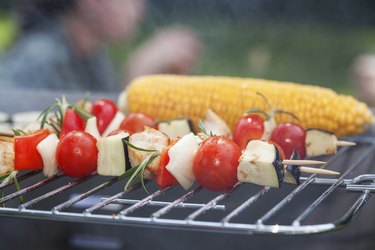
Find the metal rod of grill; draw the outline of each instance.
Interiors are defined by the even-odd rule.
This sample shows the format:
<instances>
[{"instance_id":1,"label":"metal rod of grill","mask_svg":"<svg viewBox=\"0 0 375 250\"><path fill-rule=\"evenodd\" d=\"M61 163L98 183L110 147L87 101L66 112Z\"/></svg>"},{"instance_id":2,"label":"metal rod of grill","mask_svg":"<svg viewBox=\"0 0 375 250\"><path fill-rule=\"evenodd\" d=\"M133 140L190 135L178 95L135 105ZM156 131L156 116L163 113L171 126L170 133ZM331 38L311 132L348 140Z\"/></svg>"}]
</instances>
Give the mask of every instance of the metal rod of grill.
<instances>
[{"instance_id":1,"label":"metal rod of grill","mask_svg":"<svg viewBox=\"0 0 375 250\"><path fill-rule=\"evenodd\" d=\"M151 215L151 218L155 219L160 217L164 215L170 211L173 208L187 200L191 197L202 190L202 186L198 186L193 190L185 194L177 199L173 202L161 209L155 212Z\"/></svg>"},{"instance_id":2,"label":"metal rod of grill","mask_svg":"<svg viewBox=\"0 0 375 250\"><path fill-rule=\"evenodd\" d=\"M224 199L232 192L238 188L242 183L238 182L239 183L236 183L234 187L233 187L229 190L217 196L206 204L206 205L202 207L196 211L190 214L186 219L187 222L190 223L194 220L199 216L207 211L217 204L217 202L218 202Z\"/></svg>"},{"instance_id":3,"label":"metal rod of grill","mask_svg":"<svg viewBox=\"0 0 375 250\"><path fill-rule=\"evenodd\" d=\"M26 208L35 204L45 199L49 198L53 196L77 185L83 182L92 177L93 176L86 176L88 177L83 177L78 179L74 181L64 185L45 194L40 196L25 203L20 205L19 208L21 210L26 209Z\"/></svg>"},{"instance_id":4,"label":"metal rod of grill","mask_svg":"<svg viewBox=\"0 0 375 250\"><path fill-rule=\"evenodd\" d=\"M121 211L119 214L123 217L129 214L142 207L150 201L158 196L162 194L171 188L171 186L170 186L159 190L158 190L150 195L143 199L131 206Z\"/></svg>"},{"instance_id":5,"label":"metal rod of grill","mask_svg":"<svg viewBox=\"0 0 375 250\"><path fill-rule=\"evenodd\" d=\"M53 181L63 176L60 172L59 174L49 178L47 178L33 185L22 189L9 195L4 197L0 199L0 204L3 203L4 203L16 197L21 196L29 192L45 185L52 181Z\"/></svg>"},{"instance_id":6,"label":"metal rod of grill","mask_svg":"<svg viewBox=\"0 0 375 250\"><path fill-rule=\"evenodd\" d=\"M343 181L345 176L347 175L355 168L365 159L372 153L375 148L373 144L368 150L359 157L357 159L342 175L339 179L338 177L338 182L334 184L329 188L319 197L304 211L293 221L293 225L295 226L300 225L301 221L305 219L306 217L312 213L314 209L330 195L336 187L338 187Z\"/></svg>"},{"instance_id":7,"label":"metal rod of grill","mask_svg":"<svg viewBox=\"0 0 375 250\"><path fill-rule=\"evenodd\" d=\"M52 209L53 213L57 213L60 211L68 208L80 201L103 189L104 188L112 185L121 179L118 177L116 177L111 179L84 193L75 197L75 198L69 200L61 204L56 206Z\"/></svg>"}]
</instances>

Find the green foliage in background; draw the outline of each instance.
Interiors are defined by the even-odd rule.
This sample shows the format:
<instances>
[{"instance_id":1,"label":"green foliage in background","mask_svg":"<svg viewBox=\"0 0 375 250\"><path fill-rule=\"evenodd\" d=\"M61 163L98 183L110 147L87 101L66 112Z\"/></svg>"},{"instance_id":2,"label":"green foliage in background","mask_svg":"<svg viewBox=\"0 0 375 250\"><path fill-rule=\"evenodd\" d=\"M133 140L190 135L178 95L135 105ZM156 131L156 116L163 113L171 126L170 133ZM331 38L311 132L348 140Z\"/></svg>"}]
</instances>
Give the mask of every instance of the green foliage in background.
<instances>
[{"instance_id":1,"label":"green foliage in background","mask_svg":"<svg viewBox=\"0 0 375 250\"><path fill-rule=\"evenodd\" d=\"M189 26L196 30L205 45L203 59L194 73L208 75L228 75L235 76L256 77L313 84L330 87L342 93L353 93L350 72L353 61L357 56L363 53L375 53L375 28L359 26L350 28L344 27L316 25L303 23L302 24L272 23L247 23L243 22L214 20L209 22L176 20L176 22ZM125 59L134 48L155 31L174 22L157 22L148 19L139 30L137 36L126 45L118 45L114 46L111 53L118 66Z\"/></svg>"},{"instance_id":2,"label":"green foliage in background","mask_svg":"<svg viewBox=\"0 0 375 250\"><path fill-rule=\"evenodd\" d=\"M15 38L17 31L15 22L11 19L9 15L1 14L0 15L0 52L4 51L7 48L11 45Z\"/></svg>"}]
</instances>

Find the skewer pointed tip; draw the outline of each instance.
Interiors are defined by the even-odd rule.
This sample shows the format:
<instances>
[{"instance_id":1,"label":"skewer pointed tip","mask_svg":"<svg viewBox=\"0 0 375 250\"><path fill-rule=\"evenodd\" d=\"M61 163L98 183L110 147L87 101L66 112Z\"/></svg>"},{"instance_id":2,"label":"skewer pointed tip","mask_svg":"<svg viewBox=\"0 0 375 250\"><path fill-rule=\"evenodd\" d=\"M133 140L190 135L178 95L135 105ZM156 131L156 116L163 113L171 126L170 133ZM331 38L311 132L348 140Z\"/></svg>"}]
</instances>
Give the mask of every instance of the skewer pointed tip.
<instances>
[{"instance_id":1,"label":"skewer pointed tip","mask_svg":"<svg viewBox=\"0 0 375 250\"><path fill-rule=\"evenodd\" d=\"M300 167L299 170L300 172L305 173L317 174L330 175L339 175L340 173L335 171L324 169L318 168L304 167Z\"/></svg>"},{"instance_id":2,"label":"skewer pointed tip","mask_svg":"<svg viewBox=\"0 0 375 250\"><path fill-rule=\"evenodd\" d=\"M347 141L342 141L340 140L336 142L336 146L355 146L356 144L355 142Z\"/></svg>"},{"instance_id":3,"label":"skewer pointed tip","mask_svg":"<svg viewBox=\"0 0 375 250\"><path fill-rule=\"evenodd\" d=\"M311 160L283 160L283 165L322 165L327 163L323 161Z\"/></svg>"}]
</instances>

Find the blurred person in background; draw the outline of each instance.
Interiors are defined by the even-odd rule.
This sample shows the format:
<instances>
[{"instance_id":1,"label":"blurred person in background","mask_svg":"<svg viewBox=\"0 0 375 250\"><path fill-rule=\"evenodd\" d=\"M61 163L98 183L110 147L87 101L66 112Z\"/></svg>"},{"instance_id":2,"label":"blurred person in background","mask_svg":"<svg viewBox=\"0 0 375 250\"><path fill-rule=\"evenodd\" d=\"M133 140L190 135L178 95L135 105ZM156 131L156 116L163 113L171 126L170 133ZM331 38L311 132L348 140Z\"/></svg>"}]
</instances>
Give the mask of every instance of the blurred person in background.
<instances>
[{"instance_id":1,"label":"blurred person in background","mask_svg":"<svg viewBox=\"0 0 375 250\"><path fill-rule=\"evenodd\" d=\"M133 35L144 15L146 5L145 0L112 0L108 1L92 0L25 0L17 2L17 8L21 29L19 40L15 44L0 60L0 87L33 88L102 91L114 91L122 89L129 81L135 77L146 74L165 73L186 74L190 73L198 61L201 49L201 43L193 31L184 27L175 27L163 30L157 33L137 49L129 59L124 68L124 79L118 79L110 61L106 54L105 47L108 43L125 41Z\"/></svg>"},{"instance_id":2,"label":"blurred person in background","mask_svg":"<svg viewBox=\"0 0 375 250\"><path fill-rule=\"evenodd\" d=\"M352 68L352 72L354 88L359 98L370 106L375 108L375 54L363 54L356 57L353 63Z\"/></svg>"}]
</instances>

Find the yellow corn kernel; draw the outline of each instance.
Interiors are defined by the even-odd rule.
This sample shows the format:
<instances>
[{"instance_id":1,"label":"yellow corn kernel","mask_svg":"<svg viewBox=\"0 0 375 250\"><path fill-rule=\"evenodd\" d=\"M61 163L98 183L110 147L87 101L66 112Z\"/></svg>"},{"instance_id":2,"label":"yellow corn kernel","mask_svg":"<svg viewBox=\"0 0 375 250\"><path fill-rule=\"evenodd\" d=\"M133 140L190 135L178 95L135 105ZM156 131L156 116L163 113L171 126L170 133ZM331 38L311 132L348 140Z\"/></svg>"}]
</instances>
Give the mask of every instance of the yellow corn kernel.
<instances>
[{"instance_id":1,"label":"yellow corn kernel","mask_svg":"<svg viewBox=\"0 0 375 250\"><path fill-rule=\"evenodd\" d=\"M120 109L135 112L143 112L153 116L158 119L172 119L184 116L191 118L195 124L203 117L208 108L212 109L226 121L232 129L244 112L250 109L259 109L269 111L267 105L257 93L262 93L275 108L290 112L299 117L304 128L315 128L333 131L338 137L360 134L366 130L373 120L372 114L367 106L350 96L340 95L330 89L316 86L259 79L215 76L187 76L165 75L152 75L138 78L132 82L122 96L127 98L120 105ZM293 121L292 117L285 115L274 115L277 123Z\"/></svg>"}]
</instances>

